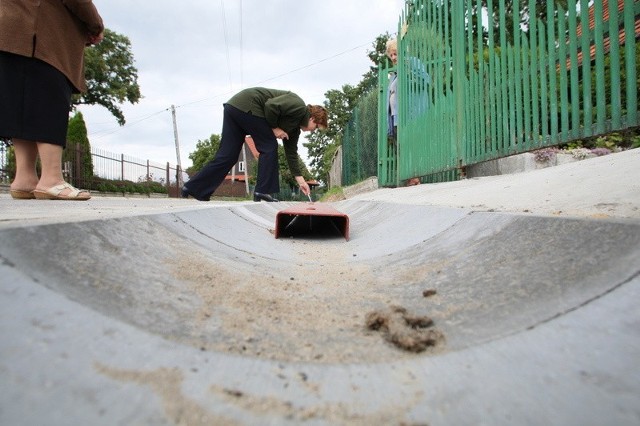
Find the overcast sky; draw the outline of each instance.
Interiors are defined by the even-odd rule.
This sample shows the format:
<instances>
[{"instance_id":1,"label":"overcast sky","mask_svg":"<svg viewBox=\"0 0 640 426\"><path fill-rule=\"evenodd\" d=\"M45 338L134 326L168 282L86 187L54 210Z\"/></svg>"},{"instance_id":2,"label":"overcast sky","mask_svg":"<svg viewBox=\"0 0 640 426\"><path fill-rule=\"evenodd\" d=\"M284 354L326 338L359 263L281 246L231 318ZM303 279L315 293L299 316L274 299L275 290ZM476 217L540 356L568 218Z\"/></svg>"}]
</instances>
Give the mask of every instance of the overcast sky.
<instances>
[{"instance_id":1,"label":"overcast sky","mask_svg":"<svg viewBox=\"0 0 640 426\"><path fill-rule=\"evenodd\" d=\"M181 161L184 169L192 164L187 155L195 150L196 142L221 133L222 103L244 87L261 86L294 91L309 104L323 104L325 91L341 88L344 84L356 85L372 64L367 56L377 36L386 32L395 35L405 0L201 0L169 1L93 0L108 28L129 38L138 72L138 80L143 97L138 104L122 106L128 124L121 128L106 109L96 106L81 106L92 146L108 151L154 162L176 164L177 160L171 111L171 106L175 104ZM306 161L306 150L299 144L301 154Z\"/></svg>"}]
</instances>

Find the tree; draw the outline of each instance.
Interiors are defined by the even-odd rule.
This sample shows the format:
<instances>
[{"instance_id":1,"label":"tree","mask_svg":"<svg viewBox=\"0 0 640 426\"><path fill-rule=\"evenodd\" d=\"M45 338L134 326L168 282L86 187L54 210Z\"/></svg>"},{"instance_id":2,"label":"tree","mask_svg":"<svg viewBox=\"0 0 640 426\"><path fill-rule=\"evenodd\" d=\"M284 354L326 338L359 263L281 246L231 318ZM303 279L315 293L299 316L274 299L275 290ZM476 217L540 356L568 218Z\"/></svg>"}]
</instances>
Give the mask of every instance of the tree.
<instances>
[{"instance_id":1,"label":"tree","mask_svg":"<svg viewBox=\"0 0 640 426\"><path fill-rule=\"evenodd\" d=\"M361 95L361 91L357 88L350 85L344 85L341 90L330 90L324 94L328 99L323 103L328 113L328 130L312 133L307 137L308 141L304 146L307 148L311 166L314 173L320 180L326 183L331 165L331 157L329 157L329 152L335 152L335 148L329 149L331 145L341 145L342 141L342 135L357 101Z\"/></svg>"},{"instance_id":2,"label":"tree","mask_svg":"<svg viewBox=\"0 0 640 426\"><path fill-rule=\"evenodd\" d=\"M281 180L289 185L289 187L294 188L299 187L294 177L288 167L288 164L286 160L286 156L283 145L279 145L278 148L279 174L280 173ZM304 162L300 156L298 156L298 164L303 176L305 180L314 179Z\"/></svg>"},{"instance_id":3,"label":"tree","mask_svg":"<svg viewBox=\"0 0 640 426\"><path fill-rule=\"evenodd\" d=\"M547 8L547 0L535 0L535 10L531 13L528 1L502 0L503 5L505 28L501 27L501 10L500 5L501 1L494 0L492 4L492 9L491 13L493 26L492 28L494 41L498 46L502 43L500 35L503 28L505 32L506 43L513 44L514 36L514 13L518 14L517 19L521 28L527 33L532 15L544 23L548 23ZM478 23L482 14L478 10L478 4L474 2L472 9L472 13L477 19L466 21L471 23L474 36L478 36ZM566 11L569 6L569 0L552 0L555 5L553 8L555 15L552 17L554 24L557 20L557 14L560 9ZM485 46L488 39L488 32L486 28L482 28L482 36ZM488 4L487 0L480 0L480 8L483 10L488 10ZM574 8L577 2L572 2Z\"/></svg>"},{"instance_id":4,"label":"tree","mask_svg":"<svg viewBox=\"0 0 640 426\"><path fill-rule=\"evenodd\" d=\"M304 145L307 149L313 173L323 182L327 182L332 160L337 149L342 143L342 136L351 118L352 112L365 93L378 86L379 64L383 62L386 57L386 43L390 35L386 33L379 35L372 44L373 49L367 53L373 64L363 76L363 78L357 86L343 85L341 90L330 90L325 93L327 100L323 103L328 112L329 124L327 131L311 133L308 137L308 142Z\"/></svg>"},{"instance_id":5,"label":"tree","mask_svg":"<svg viewBox=\"0 0 640 426\"><path fill-rule=\"evenodd\" d=\"M125 36L105 28L103 41L98 45L85 49L85 75L88 89L86 93L74 96L73 101L74 106L82 104L91 105L101 105L112 113L120 125L125 125L124 115L118 105L124 102L136 103L141 99L141 94L137 79L137 69L134 65L134 60L129 39Z\"/></svg>"},{"instance_id":6,"label":"tree","mask_svg":"<svg viewBox=\"0 0 640 426\"><path fill-rule=\"evenodd\" d=\"M187 169L187 173L192 174L200 170L207 163L213 159L219 148L220 144L220 135L212 134L209 139L202 140L198 140L195 151L191 152L188 157L192 161L193 165Z\"/></svg>"},{"instance_id":7,"label":"tree","mask_svg":"<svg viewBox=\"0 0 640 426\"><path fill-rule=\"evenodd\" d=\"M67 133L67 144L66 148L63 152L63 162L70 162L72 168L75 172L73 176L77 183L78 178L82 183L90 182L94 175L93 165L90 145L88 137L86 125L82 113L78 111L74 115L69 122Z\"/></svg>"},{"instance_id":8,"label":"tree","mask_svg":"<svg viewBox=\"0 0 640 426\"><path fill-rule=\"evenodd\" d=\"M376 87L378 83L379 71L379 64L385 63L388 59L386 52L386 44L389 39L391 39L391 35L387 32L386 33L379 35L372 44L373 50L368 51L367 54L373 65L371 65L368 72L363 75L363 80L358 85L363 91L367 91L372 87Z\"/></svg>"}]
</instances>

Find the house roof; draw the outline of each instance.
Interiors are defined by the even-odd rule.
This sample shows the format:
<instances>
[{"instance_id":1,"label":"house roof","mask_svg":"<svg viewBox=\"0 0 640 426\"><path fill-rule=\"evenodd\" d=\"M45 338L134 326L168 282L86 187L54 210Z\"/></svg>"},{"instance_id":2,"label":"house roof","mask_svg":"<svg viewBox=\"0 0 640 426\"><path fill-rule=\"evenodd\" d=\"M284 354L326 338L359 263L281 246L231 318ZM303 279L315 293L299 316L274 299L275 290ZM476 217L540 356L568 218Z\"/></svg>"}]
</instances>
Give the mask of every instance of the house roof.
<instances>
[{"instance_id":1,"label":"house roof","mask_svg":"<svg viewBox=\"0 0 640 426\"><path fill-rule=\"evenodd\" d=\"M593 30L595 27L595 5L590 5L588 12L588 16L589 30ZM610 17L609 10L608 0L602 0L603 14L603 22L608 22ZM622 12L624 8L624 0L618 0L618 13ZM580 23L577 28L576 32L578 36L582 36L582 24Z\"/></svg>"},{"instance_id":2,"label":"house roof","mask_svg":"<svg viewBox=\"0 0 640 426\"><path fill-rule=\"evenodd\" d=\"M229 174L225 176L225 180L228 181L235 182L233 181L245 182L245 176L242 172L242 174L237 174L234 176L231 174Z\"/></svg>"},{"instance_id":3,"label":"house roof","mask_svg":"<svg viewBox=\"0 0 640 426\"><path fill-rule=\"evenodd\" d=\"M593 5L589 7L588 16L588 22L589 30L593 30L595 27L595 6ZM609 6L609 0L603 0L603 6L602 21L604 25L610 20ZM634 40L640 38L640 15L636 15L633 41ZM618 43L620 46L624 45L627 39L624 27L619 29L618 36ZM611 48L611 35L609 34L603 39L603 46L605 54L609 52ZM591 61L595 60L596 52L596 45L592 42L589 49L589 56ZM624 0L618 0L618 14L624 10ZM582 51L579 51L577 55L577 63L580 65L584 56ZM583 31L582 24L579 24L576 30L576 34L580 37ZM571 61L569 58L566 63L568 69L571 65Z\"/></svg>"}]
</instances>

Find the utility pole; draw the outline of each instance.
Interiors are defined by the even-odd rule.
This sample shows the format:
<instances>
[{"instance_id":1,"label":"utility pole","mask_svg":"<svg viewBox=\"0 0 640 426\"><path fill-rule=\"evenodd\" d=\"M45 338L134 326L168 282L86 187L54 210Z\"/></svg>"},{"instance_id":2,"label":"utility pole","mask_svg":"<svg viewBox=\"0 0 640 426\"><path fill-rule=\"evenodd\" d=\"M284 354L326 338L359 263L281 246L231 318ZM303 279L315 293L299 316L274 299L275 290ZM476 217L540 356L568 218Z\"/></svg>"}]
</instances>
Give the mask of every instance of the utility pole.
<instances>
[{"instance_id":1,"label":"utility pole","mask_svg":"<svg viewBox=\"0 0 640 426\"><path fill-rule=\"evenodd\" d=\"M245 137L245 142L243 145L242 152L244 165L245 189L246 195L250 195L248 178L249 177L248 172L248 167L246 151L246 139Z\"/></svg>"},{"instance_id":2,"label":"utility pole","mask_svg":"<svg viewBox=\"0 0 640 426\"><path fill-rule=\"evenodd\" d=\"M177 175L176 177L177 181L178 189L182 188L183 184L182 174L181 159L179 146L179 142L177 126L175 107L174 105L171 105L171 109L173 122L174 136L176 152L177 160Z\"/></svg>"}]
</instances>

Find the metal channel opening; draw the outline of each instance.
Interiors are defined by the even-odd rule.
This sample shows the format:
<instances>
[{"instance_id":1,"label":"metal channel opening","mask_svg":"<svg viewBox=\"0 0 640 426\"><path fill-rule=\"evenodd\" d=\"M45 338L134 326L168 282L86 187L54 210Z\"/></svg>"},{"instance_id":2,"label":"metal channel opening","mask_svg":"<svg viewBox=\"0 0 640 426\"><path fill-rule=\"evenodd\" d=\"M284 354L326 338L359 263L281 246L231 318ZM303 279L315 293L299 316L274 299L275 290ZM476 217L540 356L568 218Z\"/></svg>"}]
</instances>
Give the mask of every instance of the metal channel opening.
<instances>
[{"instance_id":1,"label":"metal channel opening","mask_svg":"<svg viewBox=\"0 0 640 426\"><path fill-rule=\"evenodd\" d=\"M348 216L335 211L327 212L326 208L317 209L312 207L303 210L299 209L293 209L279 212L276 218L276 238L287 237L320 238L325 238L344 237L347 241L349 238L349 231Z\"/></svg>"}]
</instances>

